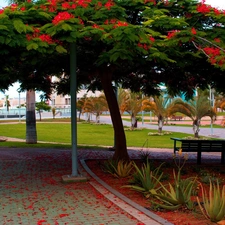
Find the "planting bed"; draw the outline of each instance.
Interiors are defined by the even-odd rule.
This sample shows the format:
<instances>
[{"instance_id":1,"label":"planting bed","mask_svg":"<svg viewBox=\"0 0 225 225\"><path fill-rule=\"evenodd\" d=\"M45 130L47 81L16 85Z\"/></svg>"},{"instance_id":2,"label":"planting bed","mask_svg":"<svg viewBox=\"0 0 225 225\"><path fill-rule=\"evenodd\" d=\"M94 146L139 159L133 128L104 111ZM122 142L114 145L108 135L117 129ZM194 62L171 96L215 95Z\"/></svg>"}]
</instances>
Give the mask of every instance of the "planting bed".
<instances>
[{"instance_id":1,"label":"planting bed","mask_svg":"<svg viewBox=\"0 0 225 225\"><path fill-rule=\"evenodd\" d=\"M196 207L191 211L184 208L172 211L161 210L155 211L151 208L151 204L150 199L146 199L143 194L135 191L128 188L122 188L123 185L129 184L131 177L123 178L117 178L108 173L104 172L101 168L105 160L87 160L86 162L89 168L101 179L113 188L127 197L133 201L146 208L152 211L156 214L176 225L209 225L216 224L209 220L204 217L199 208L196 201L196 195L192 197L193 201L196 202ZM217 162L209 162L209 161L201 165L197 165L193 162L186 162L186 163L182 170L182 178L193 177L197 176L197 180L200 181L207 190L208 194L209 184L209 177L213 180L218 178L221 184L224 184L225 178L225 166L220 164ZM167 184L168 182L173 183L173 169L177 169L176 168L173 161L169 160L163 165L162 170L164 174L164 179L163 183ZM154 160L152 165L155 167L159 166L163 161L159 160ZM142 162L139 160L135 160L137 165L141 165ZM199 196L201 196L201 191L200 189L197 191Z\"/></svg>"}]
</instances>

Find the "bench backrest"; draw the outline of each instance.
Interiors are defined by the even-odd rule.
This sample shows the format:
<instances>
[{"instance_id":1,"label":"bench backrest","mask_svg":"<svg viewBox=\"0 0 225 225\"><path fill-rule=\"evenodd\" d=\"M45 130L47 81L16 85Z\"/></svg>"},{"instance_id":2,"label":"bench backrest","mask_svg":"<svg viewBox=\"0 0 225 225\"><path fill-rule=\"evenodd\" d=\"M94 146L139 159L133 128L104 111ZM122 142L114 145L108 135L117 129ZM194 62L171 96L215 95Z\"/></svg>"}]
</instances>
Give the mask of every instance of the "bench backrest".
<instances>
[{"instance_id":1,"label":"bench backrest","mask_svg":"<svg viewBox=\"0 0 225 225\"><path fill-rule=\"evenodd\" d=\"M215 152L222 151L224 147L222 142L217 142L201 141L197 141L183 142L182 140L182 144L181 147L183 151L195 151L202 150L202 151Z\"/></svg>"}]
</instances>

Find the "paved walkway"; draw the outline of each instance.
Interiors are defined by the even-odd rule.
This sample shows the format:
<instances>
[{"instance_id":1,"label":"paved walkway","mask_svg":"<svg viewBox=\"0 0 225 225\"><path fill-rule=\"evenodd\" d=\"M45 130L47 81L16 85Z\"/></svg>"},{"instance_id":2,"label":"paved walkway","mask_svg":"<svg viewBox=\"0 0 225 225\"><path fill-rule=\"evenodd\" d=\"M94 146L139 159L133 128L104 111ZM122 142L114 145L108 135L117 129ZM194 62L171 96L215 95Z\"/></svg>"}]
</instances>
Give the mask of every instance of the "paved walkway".
<instances>
[{"instance_id":1,"label":"paved walkway","mask_svg":"<svg viewBox=\"0 0 225 225\"><path fill-rule=\"evenodd\" d=\"M0 210L1 225L16 225L20 224L25 225L48 225L62 225L66 224L71 225L121 225L132 225L143 224L152 225L165 224L169 225L170 223L141 207L132 207L132 203L127 204L125 199L117 197L115 192L111 189L107 190L103 184L97 182L99 178L91 177L81 166L80 168L84 174L90 178L89 182L81 183L62 183L61 178L64 175L70 174L71 170L71 150L49 149L36 149L0 148L0 194L1 212ZM78 150L78 157L80 160L87 159L98 159L109 158L113 155L113 151L101 150ZM171 158L172 156L170 149L148 149L152 158ZM131 149L128 151L131 158L138 158L141 150ZM212 159L212 155L208 154L203 154L203 160ZM214 154L213 158L219 162L220 155ZM195 160L197 156L193 155L189 158Z\"/></svg>"},{"instance_id":2,"label":"paved walkway","mask_svg":"<svg viewBox=\"0 0 225 225\"><path fill-rule=\"evenodd\" d=\"M90 175L80 165L80 169L90 180L84 183L62 183L61 177L71 173L71 150L49 149L32 149L4 148L0 147L0 199L1 209L0 211L1 225L16 225L20 224L25 225L66 225L64 224L73 225L128 225L147 224L145 225L171 224L145 209L134 204L122 196L117 197L117 193L112 190L103 183L89 171ZM113 151L83 150L78 150L78 158L85 168L85 163L84 159L95 159L112 158ZM165 159L172 158L172 153L171 149L144 149L150 152L150 158L158 158ZM203 153L202 157L202 161L210 161L214 160L220 162L220 153ZM138 158L141 149L134 149L130 148L128 152L131 158ZM192 132L191 128L181 127L164 126L164 130L169 130L173 128L180 132L184 132L184 129L190 129L186 132ZM219 131L218 128L213 131L222 138L225 138L225 133L222 127ZM156 129L157 125L142 124L148 128ZM196 160L196 154L189 155L190 160ZM210 131L207 127L203 129L207 129L208 135ZM139 126L143 125L139 122ZM130 202L127 205L126 201Z\"/></svg>"},{"instance_id":3,"label":"paved walkway","mask_svg":"<svg viewBox=\"0 0 225 225\"><path fill-rule=\"evenodd\" d=\"M15 225L21 224L26 225L32 225L39 224L62 225L66 224L73 225L104 225L123 225L150 224L154 225L163 224L170 224L158 217L156 218L160 223L149 217L139 210L131 207L123 201L112 194L101 185L83 170L83 172L91 179L87 182L83 183L62 183L61 177L71 173L71 150L47 149L34 149L0 148L0 199L1 207L0 216L1 220L0 224ZM109 151L100 151L78 150L78 159L87 159L108 158L112 156L113 152ZM138 151L130 150L131 157L137 157Z\"/></svg>"}]
</instances>

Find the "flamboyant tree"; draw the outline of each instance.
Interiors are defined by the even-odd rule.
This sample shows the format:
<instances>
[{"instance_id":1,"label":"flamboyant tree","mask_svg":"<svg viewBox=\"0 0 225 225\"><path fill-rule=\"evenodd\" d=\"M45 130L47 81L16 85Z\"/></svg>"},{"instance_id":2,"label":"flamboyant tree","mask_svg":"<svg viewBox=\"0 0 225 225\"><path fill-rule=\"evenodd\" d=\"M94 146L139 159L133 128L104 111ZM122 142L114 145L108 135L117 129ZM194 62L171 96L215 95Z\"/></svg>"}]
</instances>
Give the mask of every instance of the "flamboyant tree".
<instances>
[{"instance_id":1,"label":"flamboyant tree","mask_svg":"<svg viewBox=\"0 0 225 225\"><path fill-rule=\"evenodd\" d=\"M68 57L54 57L59 53L66 55L70 53L69 43L77 43L77 73L79 83L87 84L90 89L103 89L108 103L115 132L116 144L114 158L121 159L128 159L125 135L117 102L111 82L119 83L125 88L129 88L133 91L154 95L159 93L159 84L164 82L170 94L176 94L180 91L185 91L188 97L192 96L194 87L205 88L209 84L218 89L225 90L220 81L224 79L223 71L224 37L224 12L192 0L176 0L167 1L141 0L133 1L105 0L101 1L93 0L80 0L66 1L49 0L48 2L44 1L26 2L20 5L12 5L0 11L0 44L5 50L4 55L10 55L9 48L13 50L18 46L23 49L20 53L20 57L38 52L46 56L52 51L51 57L58 61L65 75L56 89L62 92L66 92L65 88L69 75ZM7 87L13 81L17 79L23 80L23 84L28 85L25 78L27 74L12 75L12 81L7 76L0 79L4 81L1 87ZM206 48L221 50L215 53ZM208 57L213 66L205 61ZM42 73L48 74L43 68ZM0 70L7 71L7 67Z\"/></svg>"}]
</instances>

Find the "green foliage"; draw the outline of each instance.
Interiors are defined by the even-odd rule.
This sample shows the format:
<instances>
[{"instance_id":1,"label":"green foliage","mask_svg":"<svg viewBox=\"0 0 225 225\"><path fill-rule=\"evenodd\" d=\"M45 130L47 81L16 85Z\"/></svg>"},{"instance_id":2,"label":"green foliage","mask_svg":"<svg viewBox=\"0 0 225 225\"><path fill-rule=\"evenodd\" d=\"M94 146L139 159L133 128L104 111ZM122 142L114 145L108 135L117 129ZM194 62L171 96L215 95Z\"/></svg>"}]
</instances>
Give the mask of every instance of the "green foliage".
<instances>
[{"instance_id":1,"label":"green foliage","mask_svg":"<svg viewBox=\"0 0 225 225\"><path fill-rule=\"evenodd\" d=\"M194 188L196 188L196 178L188 178L183 180L179 179L179 175L176 175L174 170L173 172L174 176L174 184L169 183L168 185L164 185L160 182L160 189L158 190L153 189L151 192L153 196L157 198L161 203L156 202L152 200L153 206L154 204L156 208L161 208L169 210L175 210L179 208L184 207L189 209L193 209L193 203L191 199L191 196L194 191Z\"/></svg>"},{"instance_id":2,"label":"green foliage","mask_svg":"<svg viewBox=\"0 0 225 225\"><path fill-rule=\"evenodd\" d=\"M33 31L31 27L27 25L24 24L22 20L18 19L14 19L13 22L14 27L18 33L27 33L28 31L32 32Z\"/></svg>"},{"instance_id":3,"label":"green foliage","mask_svg":"<svg viewBox=\"0 0 225 225\"><path fill-rule=\"evenodd\" d=\"M201 183L200 186L201 186L202 200L203 204L201 204L199 197L197 197L197 201L202 213L206 218L211 220L213 222L217 222L223 220L225 216L225 186L221 187L223 188L221 190L218 180L216 184L214 184L211 182L210 181L210 186L209 193L207 194L205 189Z\"/></svg>"},{"instance_id":4,"label":"green foliage","mask_svg":"<svg viewBox=\"0 0 225 225\"><path fill-rule=\"evenodd\" d=\"M33 50L37 50L38 48L38 44L34 43L32 43L28 45L27 48L28 51Z\"/></svg>"},{"instance_id":5,"label":"green foliage","mask_svg":"<svg viewBox=\"0 0 225 225\"><path fill-rule=\"evenodd\" d=\"M153 201L152 202L156 207L157 208L162 208L170 210L174 210L179 208L182 207L186 207L189 209L193 209L193 203L191 200L191 196L194 192L195 194L195 189L197 188L196 181L197 178L193 178L181 179L181 175L182 169L184 166L187 160L187 155L182 156L182 149L180 149L178 153L178 159L175 155L174 157L174 161L175 165L178 169L177 175L174 169L173 172L174 180L174 184L169 183L168 185L163 185L165 184L160 183L160 189L151 191L151 192L155 198L156 197L162 203L160 203Z\"/></svg>"},{"instance_id":6,"label":"green foliage","mask_svg":"<svg viewBox=\"0 0 225 225\"><path fill-rule=\"evenodd\" d=\"M67 53L67 50L62 46L61 45L57 45L56 47L56 51L59 53Z\"/></svg>"},{"instance_id":7,"label":"green foliage","mask_svg":"<svg viewBox=\"0 0 225 225\"><path fill-rule=\"evenodd\" d=\"M134 167L136 171L133 175L133 179L130 181L131 185L126 185L122 187L130 188L136 191L143 193L147 199L151 194L152 190L156 188L161 178L162 178L163 172L160 171L161 167L163 164L163 162L160 166L153 170L151 169L149 161L147 160L146 164L143 164L141 170L134 162Z\"/></svg>"},{"instance_id":8,"label":"green foliage","mask_svg":"<svg viewBox=\"0 0 225 225\"><path fill-rule=\"evenodd\" d=\"M7 26L3 25L0 25L0 30L8 30Z\"/></svg>"},{"instance_id":9,"label":"green foliage","mask_svg":"<svg viewBox=\"0 0 225 225\"><path fill-rule=\"evenodd\" d=\"M124 162L123 160L116 161L118 160L109 160L105 162L104 161L103 170L103 171L107 172L113 175L113 176L118 178L130 176L131 172L133 168L133 164L132 161L128 162Z\"/></svg>"}]
</instances>

